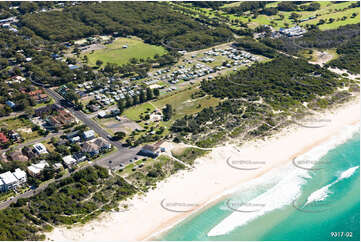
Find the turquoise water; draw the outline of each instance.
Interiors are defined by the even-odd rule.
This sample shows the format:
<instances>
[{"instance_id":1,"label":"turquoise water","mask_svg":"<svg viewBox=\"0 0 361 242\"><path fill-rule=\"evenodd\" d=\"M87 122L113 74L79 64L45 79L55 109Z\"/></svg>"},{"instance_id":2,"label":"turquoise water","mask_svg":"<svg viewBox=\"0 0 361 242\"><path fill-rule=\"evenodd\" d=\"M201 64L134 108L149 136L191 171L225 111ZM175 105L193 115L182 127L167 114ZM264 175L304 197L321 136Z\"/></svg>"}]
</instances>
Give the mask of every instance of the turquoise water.
<instances>
[{"instance_id":1,"label":"turquoise water","mask_svg":"<svg viewBox=\"0 0 361 242\"><path fill-rule=\"evenodd\" d=\"M221 201L188 218L160 236L157 240L183 240L187 241L198 240L284 240L308 240L312 241L323 240L360 240L360 134L356 133L352 138L330 150L320 160L319 164L313 167L321 169L311 171L297 168L292 165L280 170L278 174L273 177L268 177L248 185ZM260 200L251 200L261 196L267 203L264 208L260 207L254 212L235 211L230 208L229 201L240 201L247 202ZM235 216L232 223L238 226L215 236L208 236L208 233L230 215Z\"/></svg>"}]
</instances>

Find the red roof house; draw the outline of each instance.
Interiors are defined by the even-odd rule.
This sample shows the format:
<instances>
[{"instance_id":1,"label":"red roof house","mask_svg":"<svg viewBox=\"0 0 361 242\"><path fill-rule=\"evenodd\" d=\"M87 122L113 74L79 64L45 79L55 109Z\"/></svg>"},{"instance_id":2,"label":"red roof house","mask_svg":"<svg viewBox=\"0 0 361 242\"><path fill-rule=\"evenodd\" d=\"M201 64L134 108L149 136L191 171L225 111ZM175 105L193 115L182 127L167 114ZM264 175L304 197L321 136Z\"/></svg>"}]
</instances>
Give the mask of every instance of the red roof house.
<instances>
[{"instance_id":1,"label":"red roof house","mask_svg":"<svg viewBox=\"0 0 361 242\"><path fill-rule=\"evenodd\" d=\"M0 143L4 143L8 142L8 140L4 133L0 132Z\"/></svg>"}]
</instances>

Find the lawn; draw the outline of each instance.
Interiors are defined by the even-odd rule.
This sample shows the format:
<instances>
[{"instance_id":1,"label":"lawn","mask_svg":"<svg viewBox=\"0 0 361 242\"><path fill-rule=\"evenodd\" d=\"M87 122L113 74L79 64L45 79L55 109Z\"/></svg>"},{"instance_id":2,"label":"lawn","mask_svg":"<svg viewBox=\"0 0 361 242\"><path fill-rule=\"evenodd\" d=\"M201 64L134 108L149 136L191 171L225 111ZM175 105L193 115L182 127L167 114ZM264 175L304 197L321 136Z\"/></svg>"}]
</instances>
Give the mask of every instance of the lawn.
<instances>
[{"instance_id":1,"label":"lawn","mask_svg":"<svg viewBox=\"0 0 361 242\"><path fill-rule=\"evenodd\" d=\"M209 96L205 96L193 99L192 100L192 95L200 90L200 89L193 87L172 94L152 103L158 108L163 108L166 104L170 104L175 111L173 116L171 122L182 117L185 115L188 115L196 113L200 111L204 108L212 106L216 106L219 102L220 99ZM166 122L169 126L170 122Z\"/></svg>"},{"instance_id":2,"label":"lawn","mask_svg":"<svg viewBox=\"0 0 361 242\"><path fill-rule=\"evenodd\" d=\"M159 46L152 45L144 43L141 39L135 38L117 38L114 42L106 46L102 49L96 50L92 53L87 53L88 59L88 64L92 66L96 66L96 61L99 60L103 61L103 66L107 63L113 63L121 65L128 63L131 58L141 59L141 58L145 59L149 57L149 58L153 58L156 54L163 55L167 53L167 52L163 47ZM123 48L124 44L128 46L127 48Z\"/></svg>"},{"instance_id":3,"label":"lawn","mask_svg":"<svg viewBox=\"0 0 361 242\"><path fill-rule=\"evenodd\" d=\"M31 129L33 126L32 122L29 120L20 116L21 117L9 118L11 119L2 120L0 124L0 128L4 128L9 130L13 130L19 133L24 140L26 141L31 139L35 139L41 136L37 132L33 132Z\"/></svg>"},{"instance_id":4,"label":"lawn","mask_svg":"<svg viewBox=\"0 0 361 242\"><path fill-rule=\"evenodd\" d=\"M148 112L152 112L156 109L151 104L147 102L148 103L145 103L131 107L127 109L124 111L124 115L128 118L134 121L140 120L139 119L139 115L146 112L149 108L150 111Z\"/></svg>"},{"instance_id":5,"label":"lawn","mask_svg":"<svg viewBox=\"0 0 361 242\"><path fill-rule=\"evenodd\" d=\"M301 27L307 24L314 24L318 23L320 19L328 20L329 18L340 19L344 16L348 18L343 21L339 20L332 23L328 23L318 26L322 30L334 29L344 25L351 24L359 23L360 21L359 15L354 18L350 18L353 13L360 13L360 8L356 8L341 10L349 6L352 2L348 1L340 3L334 3L330 1L319 1L321 6L319 10L315 11L293 11L298 14L301 15L300 19L304 19L312 16L319 15L316 19L311 20L300 23ZM237 19L244 23L248 23L249 28L255 28L261 25L272 25L276 30L287 25L294 26L295 24L289 17L292 12L284 11L279 11L277 15L269 16L264 15L260 14L254 20L251 16L250 12L246 12L241 16L236 16L232 14L227 14L223 9L230 7L234 7L240 4L239 2L235 3L226 4L217 12L221 15L227 17L231 20ZM210 17L214 17L213 12L208 9L201 9ZM276 7L279 2L278 0L277 2L273 2L266 5L267 8L272 7ZM189 7L188 8L194 11L196 16L198 12L193 8ZM284 15L284 19L282 21L279 16L280 14ZM236 26L232 26L232 28L237 28ZM308 2L303 5L309 4ZM270 22L273 21L273 24Z\"/></svg>"}]
</instances>

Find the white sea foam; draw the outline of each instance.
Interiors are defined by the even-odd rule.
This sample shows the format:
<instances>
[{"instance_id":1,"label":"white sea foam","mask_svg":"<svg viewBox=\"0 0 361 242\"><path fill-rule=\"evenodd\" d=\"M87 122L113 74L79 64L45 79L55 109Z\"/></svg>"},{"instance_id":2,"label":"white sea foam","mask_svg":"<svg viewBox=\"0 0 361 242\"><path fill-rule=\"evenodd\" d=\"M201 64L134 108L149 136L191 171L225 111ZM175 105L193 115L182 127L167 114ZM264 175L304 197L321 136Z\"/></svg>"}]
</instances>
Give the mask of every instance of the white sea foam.
<instances>
[{"instance_id":1,"label":"white sea foam","mask_svg":"<svg viewBox=\"0 0 361 242\"><path fill-rule=\"evenodd\" d=\"M337 181L347 178L351 177L359 167L360 166L356 166L351 168L350 168L347 170L341 173L341 174L337 180Z\"/></svg>"},{"instance_id":2,"label":"white sea foam","mask_svg":"<svg viewBox=\"0 0 361 242\"><path fill-rule=\"evenodd\" d=\"M306 206L311 203L313 202L322 201L326 199L331 192L329 191L330 187L342 180L348 178L352 176L359 167L360 166L356 166L351 168L350 168L343 172L341 174L336 180L329 184L314 192L308 197L306 202L304 206Z\"/></svg>"},{"instance_id":3,"label":"white sea foam","mask_svg":"<svg viewBox=\"0 0 361 242\"><path fill-rule=\"evenodd\" d=\"M230 215L214 227L208 232L208 236L217 236L225 234L238 227L242 226L263 215L274 210L279 209L291 203L299 197L302 185L310 178L308 171L291 166L289 166L289 171L281 174L287 174L283 179L272 188L250 201L250 203L259 204L264 204L265 206L261 209L255 212L247 213L239 212L235 211ZM328 151L352 138L355 133L360 131L359 125L355 126L347 126L341 135L333 137L323 144L314 148L301 156L297 157L296 162L304 160L318 161L321 158L328 153ZM311 194L309 198L311 200L323 199L328 196L330 184ZM358 167L353 167L341 174L338 180L343 179L352 175ZM311 167L315 164L311 161L309 167ZM259 178L264 181L267 180L263 177Z\"/></svg>"},{"instance_id":4,"label":"white sea foam","mask_svg":"<svg viewBox=\"0 0 361 242\"><path fill-rule=\"evenodd\" d=\"M250 201L249 200L249 204L259 204L264 205L257 210L258 211L248 213L240 212L234 212L225 219L220 223L213 228L208 234L208 236L215 236L224 234L229 232L238 227L246 224L260 216L264 215L266 213L282 207L289 204L293 201L299 196L301 187L306 181L303 175L308 171L300 169L295 169L291 166L288 166L287 173L288 175L281 180L274 186L270 189ZM240 208L236 210L243 210Z\"/></svg>"},{"instance_id":5,"label":"white sea foam","mask_svg":"<svg viewBox=\"0 0 361 242\"><path fill-rule=\"evenodd\" d=\"M304 207L313 202L320 201L321 201L325 200L328 196L330 192L329 189L334 183L331 183L312 193L307 199L306 203L305 203Z\"/></svg>"},{"instance_id":6,"label":"white sea foam","mask_svg":"<svg viewBox=\"0 0 361 242\"><path fill-rule=\"evenodd\" d=\"M315 165L315 163L328 153L331 149L335 148L335 147L344 143L348 140L351 139L356 132L359 132L360 128L358 124L354 126L346 126L341 135L335 136L330 139L324 143L320 145L315 147L308 152L302 155L298 156L295 160L296 164L302 163L302 161L306 161L303 163L303 167L308 168L310 168Z\"/></svg>"}]
</instances>

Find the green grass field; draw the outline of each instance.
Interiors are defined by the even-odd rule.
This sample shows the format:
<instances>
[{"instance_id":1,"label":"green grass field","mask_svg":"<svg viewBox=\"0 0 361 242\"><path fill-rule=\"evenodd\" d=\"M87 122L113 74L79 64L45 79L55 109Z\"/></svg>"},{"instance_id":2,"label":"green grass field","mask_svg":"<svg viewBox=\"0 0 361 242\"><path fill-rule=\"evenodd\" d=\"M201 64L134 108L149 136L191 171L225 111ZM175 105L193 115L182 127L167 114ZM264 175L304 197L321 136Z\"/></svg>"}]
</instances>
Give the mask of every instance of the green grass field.
<instances>
[{"instance_id":1,"label":"green grass field","mask_svg":"<svg viewBox=\"0 0 361 242\"><path fill-rule=\"evenodd\" d=\"M193 93L194 93L200 90L193 87L168 96L167 96L153 103L157 108L163 108L166 104L170 104L175 111L175 112L171 120L166 123L167 126L175 120L184 116L184 115L188 115L196 113L200 111L204 108L212 106L216 106L220 100L216 98L209 96L205 96L198 98L192 99L191 97Z\"/></svg>"},{"instance_id":2,"label":"green grass field","mask_svg":"<svg viewBox=\"0 0 361 242\"><path fill-rule=\"evenodd\" d=\"M142 59L153 58L156 54L163 55L167 53L167 52L163 47L159 46L152 45L144 43L143 41L137 38L118 38L112 43L106 46L102 49L96 50L92 53L85 53L88 57L88 64L92 66L96 66L96 61L99 60L103 61L103 66L107 63L114 63L120 65L128 63L131 58ZM127 48L123 48L124 44L128 46ZM84 55L80 56L83 57Z\"/></svg>"},{"instance_id":3,"label":"green grass field","mask_svg":"<svg viewBox=\"0 0 361 242\"><path fill-rule=\"evenodd\" d=\"M298 19L305 19L312 16L319 15L316 19L311 20L303 22L298 25L302 26L309 24L314 24L318 23L320 19L324 19L327 23L326 23L318 27L322 30L334 29L344 25L351 24L360 23L360 18L359 14L360 12L360 8L355 8L343 10L345 8L349 6L353 2L349 1L338 3L334 3L330 1L318 1L321 6L319 10L315 11L296 11L294 12L302 16ZM231 20L238 20L244 23L247 23L249 28L255 28L261 25L272 25L276 29L277 29L289 26L294 26L293 20L289 19L289 18L292 13L293 12L279 11L277 15L269 16L264 15L260 14L253 20L251 12L246 12L241 16L237 16L232 14L228 14L224 11L222 9L238 6L240 2L225 4L221 9L217 11L221 16L229 18ZM215 17L215 11L208 9L203 8L202 12L209 17ZM197 17L199 13L199 11L189 5L181 5L189 10L194 11L194 16ZM267 4L266 7L277 7L278 1ZM329 18L334 18L336 21L332 23L328 23ZM353 13L359 13L355 18L351 18ZM344 15L348 18L345 20L337 20L342 18ZM236 25L232 25L232 28L239 29ZM284 17L282 20L279 15L283 15Z\"/></svg>"}]
</instances>

